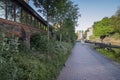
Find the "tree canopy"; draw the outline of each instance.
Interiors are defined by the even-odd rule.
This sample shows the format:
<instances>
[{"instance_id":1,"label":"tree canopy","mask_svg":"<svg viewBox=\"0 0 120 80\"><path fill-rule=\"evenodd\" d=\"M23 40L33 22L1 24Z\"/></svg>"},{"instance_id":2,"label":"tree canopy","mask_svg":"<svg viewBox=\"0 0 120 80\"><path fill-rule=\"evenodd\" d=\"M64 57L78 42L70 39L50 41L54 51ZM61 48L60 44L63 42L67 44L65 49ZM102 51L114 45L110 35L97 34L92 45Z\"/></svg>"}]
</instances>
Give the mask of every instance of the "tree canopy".
<instances>
[{"instance_id":1,"label":"tree canopy","mask_svg":"<svg viewBox=\"0 0 120 80\"><path fill-rule=\"evenodd\" d=\"M73 2L69 0L33 0L34 4L38 9L39 7L39 10L37 10L41 13L42 12L46 18L49 24L50 23L55 24L59 24L60 26L60 27L57 31L57 32L55 33L60 34L65 37L67 37L69 34L69 37L74 38L75 35L74 30L75 25L76 27L78 17L79 17L78 9L79 11L79 9L77 5L73 4Z\"/></svg>"},{"instance_id":2,"label":"tree canopy","mask_svg":"<svg viewBox=\"0 0 120 80\"><path fill-rule=\"evenodd\" d=\"M114 16L111 17L112 21L111 20L112 23L113 28L114 27L115 32L116 32L120 33L120 8L119 8Z\"/></svg>"},{"instance_id":3,"label":"tree canopy","mask_svg":"<svg viewBox=\"0 0 120 80\"><path fill-rule=\"evenodd\" d=\"M119 8L116 13L116 14L109 18L108 17L104 17L103 19L99 21L94 23L93 26L94 30L93 31L94 35L100 37L102 39L104 39L106 36L116 33L120 34L120 8Z\"/></svg>"},{"instance_id":4,"label":"tree canopy","mask_svg":"<svg viewBox=\"0 0 120 80\"><path fill-rule=\"evenodd\" d=\"M94 35L97 36L101 36L99 37L103 36L107 36L111 33L113 32L113 28L112 28L110 20L112 20L110 18L106 17L101 20L102 21L95 22L93 26L94 30Z\"/></svg>"}]
</instances>

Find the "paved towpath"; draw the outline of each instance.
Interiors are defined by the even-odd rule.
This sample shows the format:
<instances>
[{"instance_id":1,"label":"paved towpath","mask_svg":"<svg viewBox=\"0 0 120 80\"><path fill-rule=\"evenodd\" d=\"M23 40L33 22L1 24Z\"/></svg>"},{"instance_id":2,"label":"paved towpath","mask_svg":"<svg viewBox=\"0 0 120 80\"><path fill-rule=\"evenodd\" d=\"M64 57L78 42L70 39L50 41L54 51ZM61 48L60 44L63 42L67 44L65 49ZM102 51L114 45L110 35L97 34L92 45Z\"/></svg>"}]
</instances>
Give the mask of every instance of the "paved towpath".
<instances>
[{"instance_id":1,"label":"paved towpath","mask_svg":"<svg viewBox=\"0 0 120 80\"><path fill-rule=\"evenodd\" d=\"M78 42L77 42L72 52L72 53L65 64L67 66L63 67L63 68L59 75L58 80L120 80L120 66L114 63L113 61L106 58L102 55L98 53L98 52L91 48L90 47L88 44L82 44Z\"/></svg>"}]
</instances>

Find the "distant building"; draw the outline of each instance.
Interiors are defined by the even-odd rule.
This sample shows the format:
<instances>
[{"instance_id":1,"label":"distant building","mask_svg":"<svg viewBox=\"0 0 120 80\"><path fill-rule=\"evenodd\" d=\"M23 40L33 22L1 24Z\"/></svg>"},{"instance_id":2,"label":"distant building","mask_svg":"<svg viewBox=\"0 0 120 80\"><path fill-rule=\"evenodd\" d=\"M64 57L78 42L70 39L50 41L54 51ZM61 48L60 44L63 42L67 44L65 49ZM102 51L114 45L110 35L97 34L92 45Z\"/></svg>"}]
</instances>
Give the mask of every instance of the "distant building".
<instances>
[{"instance_id":1,"label":"distant building","mask_svg":"<svg viewBox=\"0 0 120 80\"><path fill-rule=\"evenodd\" d=\"M77 40L81 41L83 38L83 31L79 30L77 32L77 36L78 36Z\"/></svg>"},{"instance_id":2,"label":"distant building","mask_svg":"<svg viewBox=\"0 0 120 80\"><path fill-rule=\"evenodd\" d=\"M91 28L88 28L87 35L86 39L89 40L90 40L90 36L93 35L93 27L89 27Z\"/></svg>"}]
</instances>

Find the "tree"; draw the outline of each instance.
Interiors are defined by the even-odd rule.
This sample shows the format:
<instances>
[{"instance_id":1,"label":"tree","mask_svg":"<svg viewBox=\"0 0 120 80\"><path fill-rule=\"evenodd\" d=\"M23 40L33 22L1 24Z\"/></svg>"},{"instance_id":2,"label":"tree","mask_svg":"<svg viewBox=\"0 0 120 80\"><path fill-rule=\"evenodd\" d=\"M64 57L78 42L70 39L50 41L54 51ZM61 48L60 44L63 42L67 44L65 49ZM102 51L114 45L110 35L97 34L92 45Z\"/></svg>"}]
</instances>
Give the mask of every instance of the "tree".
<instances>
[{"instance_id":1,"label":"tree","mask_svg":"<svg viewBox=\"0 0 120 80\"><path fill-rule=\"evenodd\" d=\"M61 26L60 31L60 38L63 38L61 37L62 35L64 39L66 36L68 40L67 40L68 42L71 38L71 42L73 38L74 40L75 35L76 36L74 32L74 27L76 26L78 17L79 17L78 11L79 7L78 9L77 5L73 5L73 2L69 1L70 2L67 2L64 8L66 8L63 10L65 10L62 14L61 12L61 16L59 17L61 25L60 23Z\"/></svg>"},{"instance_id":2,"label":"tree","mask_svg":"<svg viewBox=\"0 0 120 80\"><path fill-rule=\"evenodd\" d=\"M104 38L109 35L115 30L113 30L110 20L111 22L111 19L107 17L106 17L101 20L102 21L95 22L93 26L94 30L95 31L93 31L95 36L97 36L101 38L101 40L102 42Z\"/></svg>"},{"instance_id":3,"label":"tree","mask_svg":"<svg viewBox=\"0 0 120 80\"><path fill-rule=\"evenodd\" d=\"M55 5L55 0L33 0L34 4L38 9L39 7L38 12L42 13L45 17L47 21L48 31L48 41L49 39L49 33L50 35L49 30L49 24L50 20L49 22L50 18L50 17L54 16L54 15L56 11L55 12L56 8L55 6L54 3Z\"/></svg>"},{"instance_id":4,"label":"tree","mask_svg":"<svg viewBox=\"0 0 120 80\"><path fill-rule=\"evenodd\" d=\"M43 13L46 18L48 23L51 22L52 24L56 24L56 23L60 25L60 27L58 31L57 31L60 35L60 41L63 35L65 36L66 35L62 33L64 33L68 34L68 32L66 31L73 29L73 33L74 31L74 26L76 25L78 16L79 16L78 13L78 9L77 5L74 5L73 2L72 2L69 0L33 0L36 7L40 8L39 9L38 11ZM68 20L73 24L71 25L68 24L69 22L65 20ZM48 38L49 36L49 26L48 28ZM69 27L71 26L72 28Z\"/></svg>"},{"instance_id":5,"label":"tree","mask_svg":"<svg viewBox=\"0 0 120 80\"><path fill-rule=\"evenodd\" d=\"M112 20L111 21L113 27L115 32L116 32L120 33L120 8L119 8L114 16L111 17Z\"/></svg>"}]
</instances>

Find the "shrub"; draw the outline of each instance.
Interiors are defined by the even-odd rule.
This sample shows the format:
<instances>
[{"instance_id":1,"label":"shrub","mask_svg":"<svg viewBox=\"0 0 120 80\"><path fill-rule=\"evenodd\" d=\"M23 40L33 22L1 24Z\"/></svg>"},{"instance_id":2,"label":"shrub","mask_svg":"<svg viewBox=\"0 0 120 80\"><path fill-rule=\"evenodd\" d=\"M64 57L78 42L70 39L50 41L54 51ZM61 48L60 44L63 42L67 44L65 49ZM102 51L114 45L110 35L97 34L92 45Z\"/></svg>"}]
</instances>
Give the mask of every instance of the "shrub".
<instances>
[{"instance_id":1,"label":"shrub","mask_svg":"<svg viewBox=\"0 0 120 80\"><path fill-rule=\"evenodd\" d=\"M48 44L47 37L45 34L41 33L39 34L37 34L32 36L30 41L31 45L31 48L35 48L36 50L43 51L47 51L48 47L47 48Z\"/></svg>"},{"instance_id":2,"label":"shrub","mask_svg":"<svg viewBox=\"0 0 120 80\"><path fill-rule=\"evenodd\" d=\"M11 41L10 43L14 45L9 45L9 48L6 52L5 46L7 46L6 39L8 39L8 38L3 37L3 42L1 39L0 47L2 47L3 47L3 49L1 48L0 53L2 52L2 55L0 55L1 63L0 68L0 80L56 80L57 77L67 58L69 54L68 54L72 47L71 44L70 44L63 42L59 42L50 40L49 43L49 45L46 41L45 43L46 39L45 38L43 39L43 34L41 38L41 36L34 38L33 43L35 43L36 45L33 44L32 46L36 47L36 49L40 50L38 53L38 51L30 52L29 54L25 52L15 52L16 48L17 50L16 45L18 48L18 43L17 45L14 43L17 43L17 40L10 39L8 40L12 40ZM50 52L47 54L39 54L41 53L41 49L42 50L46 50ZM43 41L42 48L40 44ZM36 41L37 42L40 43L37 45ZM39 37L40 39L41 42L39 42ZM36 42L34 42L35 40Z\"/></svg>"}]
</instances>

